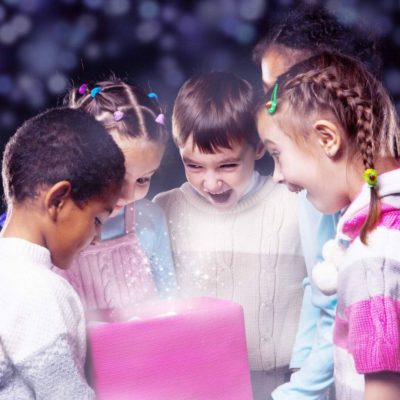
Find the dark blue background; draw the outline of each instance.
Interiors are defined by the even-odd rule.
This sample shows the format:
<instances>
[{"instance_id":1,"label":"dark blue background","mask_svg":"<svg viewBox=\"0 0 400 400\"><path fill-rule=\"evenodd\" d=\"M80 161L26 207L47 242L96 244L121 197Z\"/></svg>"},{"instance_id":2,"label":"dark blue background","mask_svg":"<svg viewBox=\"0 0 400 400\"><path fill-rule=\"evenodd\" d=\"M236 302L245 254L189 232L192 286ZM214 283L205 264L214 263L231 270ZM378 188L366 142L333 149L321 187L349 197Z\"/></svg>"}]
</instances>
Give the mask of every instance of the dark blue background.
<instances>
[{"instance_id":1,"label":"dark blue background","mask_svg":"<svg viewBox=\"0 0 400 400\"><path fill-rule=\"evenodd\" d=\"M146 89L157 92L169 119L175 95L181 84L193 73L215 69L231 70L244 77L261 89L259 68L251 63L251 51L255 44L265 33L272 22L272 17L277 18L302 2L287 0L202 0L198 1L114 0L3 0L0 4L0 145L1 152L8 138L25 119L49 107L62 104L63 97L72 81L78 84L96 79L106 78L112 73L137 83ZM358 27L366 35L374 35L380 42L384 63L383 79L400 110L400 2L392 0L368 1L347 0L307 1L302 3L320 4L336 15L345 24ZM154 180L150 195L180 184L184 178L176 150L170 144L161 168ZM267 160L261 167L264 171L271 168Z\"/></svg>"}]
</instances>

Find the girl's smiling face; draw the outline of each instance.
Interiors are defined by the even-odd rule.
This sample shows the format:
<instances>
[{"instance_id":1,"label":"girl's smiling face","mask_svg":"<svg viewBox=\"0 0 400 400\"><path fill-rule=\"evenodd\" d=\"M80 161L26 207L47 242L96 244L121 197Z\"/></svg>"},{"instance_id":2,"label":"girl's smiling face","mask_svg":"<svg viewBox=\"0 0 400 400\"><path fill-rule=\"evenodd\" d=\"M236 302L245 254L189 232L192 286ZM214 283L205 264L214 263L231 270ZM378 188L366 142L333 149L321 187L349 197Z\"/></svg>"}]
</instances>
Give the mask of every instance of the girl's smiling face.
<instances>
[{"instance_id":1,"label":"girl's smiling face","mask_svg":"<svg viewBox=\"0 0 400 400\"><path fill-rule=\"evenodd\" d=\"M278 123L277 119L269 115L265 109L261 109L258 115L258 129L260 137L274 161L274 169L273 178L275 182L284 183L290 191L295 192L306 190L308 200L320 211L327 214L337 212L349 202L346 192L346 171L341 162L336 162L332 157L328 156L326 150L317 133L311 128L307 138L301 138L297 141L290 135L284 131Z\"/></svg>"},{"instance_id":2,"label":"girl's smiling face","mask_svg":"<svg viewBox=\"0 0 400 400\"><path fill-rule=\"evenodd\" d=\"M153 175L159 167L166 146L162 143L151 141L144 137L130 138L122 137L116 134L113 134L114 139L124 154L126 172L120 196L114 209L113 216L123 207L130 203L141 199L145 197L149 191L151 179Z\"/></svg>"}]
</instances>

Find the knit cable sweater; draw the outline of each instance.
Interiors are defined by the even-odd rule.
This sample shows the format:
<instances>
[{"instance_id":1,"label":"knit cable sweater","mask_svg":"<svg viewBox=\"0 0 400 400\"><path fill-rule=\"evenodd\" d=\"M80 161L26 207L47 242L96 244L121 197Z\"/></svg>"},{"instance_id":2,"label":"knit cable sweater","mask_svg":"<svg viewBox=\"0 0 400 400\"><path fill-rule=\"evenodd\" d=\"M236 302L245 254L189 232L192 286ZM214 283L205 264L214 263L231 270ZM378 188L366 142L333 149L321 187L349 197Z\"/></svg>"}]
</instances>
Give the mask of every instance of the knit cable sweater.
<instances>
[{"instance_id":1,"label":"knit cable sweater","mask_svg":"<svg viewBox=\"0 0 400 400\"><path fill-rule=\"evenodd\" d=\"M93 392L86 382L83 370L86 352L85 324L82 306L76 293L66 281L51 270L52 266L49 251L42 247L18 238L0 238L0 396L0 400L21 399L53 399L62 400L76 399L85 400L94 398Z\"/></svg>"},{"instance_id":2,"label":"knit cable sweater","mask_svg":"<svg viewBox=\"0 0 400 400\"><path fill-rule=\"evenodd\" d=\"M369 234L367 246L362 243L359 236L360 231L369 209L370 190L366 185L341 218L338 226L337 241L347 248L343 262L339 267L338 288L338 306L334 331L335 380L337 400L353 400L364 399L364 374L382 371L391 371L400 372L400 190L400 169L379 175L379 189L381 213L377 227Z\"/></svg>"},{"instance_id":3,"label":"knit cable sweater","mask_svg":"<svg viewBox=\"0 0 400 400\"><path fill-rule=\"evenodd\" d=\"M179 188L160 194L153 200L165 210L169 226L172 248L178 283L182 294L189 297L207 295L231 300L244 306L247 342L250 365L252 370L269 370L288 365L299 318L302 294L302 281L305 276L305 267L299 240L296 196L281 185L274 184L270 178L261 177L259 184L243 197L233 209L221 210L214 207L194 191L187 182Z\"/></svg>"}]
</instances>

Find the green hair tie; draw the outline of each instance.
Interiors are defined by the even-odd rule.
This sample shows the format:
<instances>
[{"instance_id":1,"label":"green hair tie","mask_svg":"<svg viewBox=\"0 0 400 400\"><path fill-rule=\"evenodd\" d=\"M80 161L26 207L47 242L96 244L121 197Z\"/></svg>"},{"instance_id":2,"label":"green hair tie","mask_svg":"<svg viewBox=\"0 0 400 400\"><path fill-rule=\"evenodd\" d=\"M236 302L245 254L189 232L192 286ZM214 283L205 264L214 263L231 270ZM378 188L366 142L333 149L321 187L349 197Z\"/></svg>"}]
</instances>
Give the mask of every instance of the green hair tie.
<instances>
[{"instance_id":1,"label":"green hair tie","mask_svg":"<svg viewBox=\"0 0 400 400\"><path fill-rule=\"evenodd\" d=\"M274 87L272 92L271 99L266 103L267 111L271 115L275 113L277 106L277 97L278 83L275 83Z\"/></svg>"},{"instance_id":2,"label":"green hair tie","mask_svg":"<svg viewBox=\"0 0 400 400\"><path fill-rule=\"evenodd\" d=\"M378 171L372 168L367 168L363 173L363 178L368 185L369 188L375 188L378 182Z\"/></svg>"}]
</instances>

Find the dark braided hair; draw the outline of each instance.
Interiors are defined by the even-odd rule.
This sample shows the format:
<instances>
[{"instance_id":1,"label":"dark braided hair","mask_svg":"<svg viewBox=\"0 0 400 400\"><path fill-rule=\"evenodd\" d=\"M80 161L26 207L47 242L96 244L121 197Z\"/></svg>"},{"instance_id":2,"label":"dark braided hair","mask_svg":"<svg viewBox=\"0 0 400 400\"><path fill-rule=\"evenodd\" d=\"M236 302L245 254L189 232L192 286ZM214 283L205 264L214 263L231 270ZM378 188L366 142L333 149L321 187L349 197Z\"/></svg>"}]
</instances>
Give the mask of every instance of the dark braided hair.
<instances>
[{"instance_id":1,"label":"dark braided hair","mask_svg":"<svg viewBox=\"0 0 400 400\"><path fill-rule=\"evenodd\" d=\"M277 112L273 115L283 121L288 119L288 115L309 115L314 111L331 113L347 135L347 139L350 150L355 156L360 154L365 168L374 168L374 160L377 156L398 158L396 150L400 144L400 136L396 112L388 94L381 84L364 66L361 62L354 58L333 53L324 52L320 54L295 65L277 79L278 88ZM378 191L377 187L372 187L369 213L360 233L361 240L366 243L367 234L375 227L379 219L380 211ZM271 89L266 97L271 98ZM281 109L285 109L285 113L279 113Z\"/></svg>"},{"instance_id":2,"label":"dark braided hair","mask_svg":"<svg viewBox=\"0 0 400 400\"><path fill-rule=\"evenodd\" d=\"M86 111L102 123L108 131L114 130L122 137L132 138L143 137L151 141L156 142L166 143L168 136L167 130L164 125L156 122L157 116L163 113L156 96L150 97L140 88L126 83L113 76L110 80L102 81L90 84L83 95L79 93L79 88L75 87L72 88L66 98L66 103L69 107ZM90 91L97 86L102 90L92 97ZM116 120L113 114L117 111L122 112L124 116L120 119Z\"/></svg>"}]
</instances>

